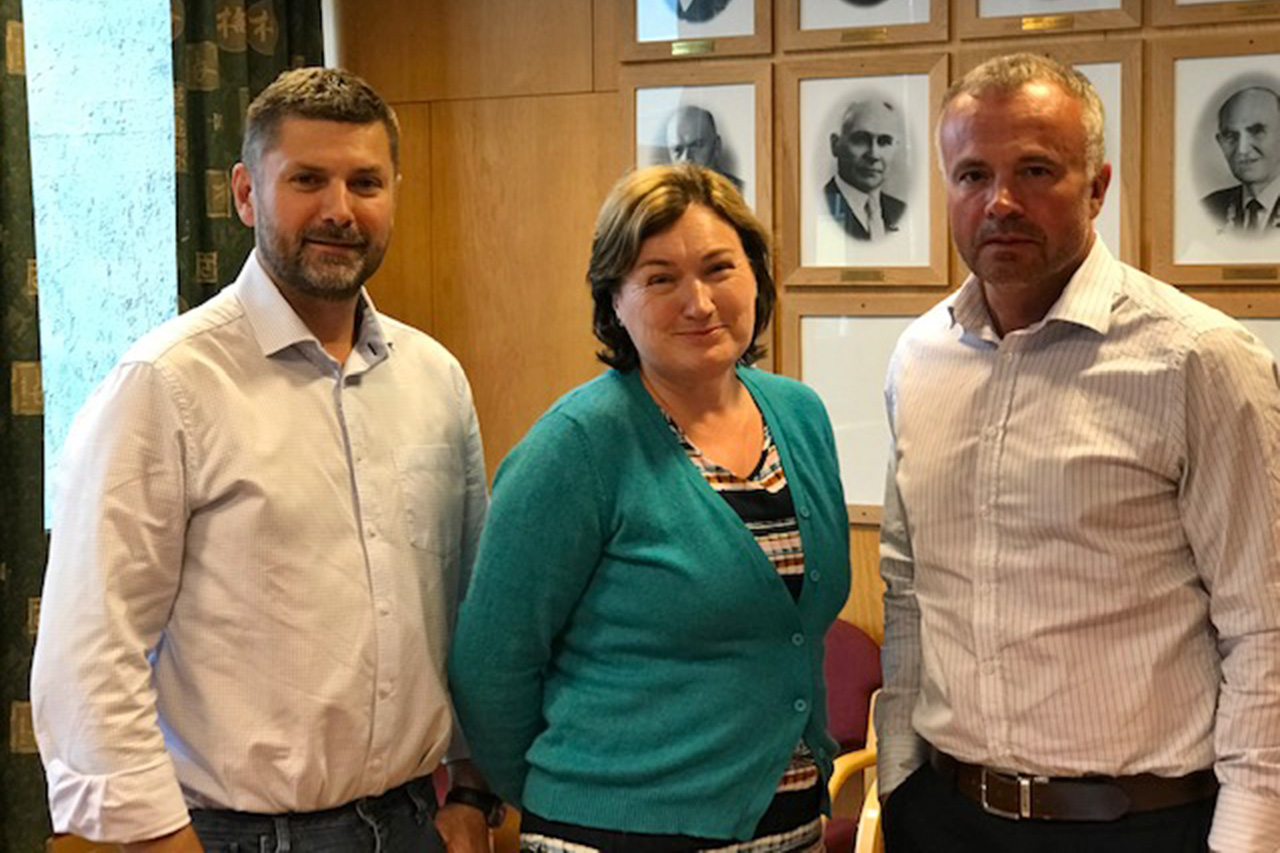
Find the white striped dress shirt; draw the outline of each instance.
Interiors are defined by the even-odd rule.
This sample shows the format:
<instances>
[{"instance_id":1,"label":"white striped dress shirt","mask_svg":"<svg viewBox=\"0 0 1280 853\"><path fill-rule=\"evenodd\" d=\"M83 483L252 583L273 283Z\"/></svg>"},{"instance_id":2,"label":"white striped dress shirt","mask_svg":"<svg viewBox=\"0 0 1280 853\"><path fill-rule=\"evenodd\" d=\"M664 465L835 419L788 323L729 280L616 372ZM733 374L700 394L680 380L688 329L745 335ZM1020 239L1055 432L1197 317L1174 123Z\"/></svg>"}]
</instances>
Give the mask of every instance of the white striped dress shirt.
<instances>
[{"instance_id":1,"label":"white striped dress shirt","mask_svg":"<svg viewBox=\"0 0 1280 853\"><path fill-rule=\"evenodd\" d=\"M1156 774L1178 775L1213 766L1222 782L1211 839L1213 850L1275 852L1280 845L1280 393L1274 361L1262 345L1232 319L1119 262L1098 241L1044 320L1000 338L990 320L979 282L972 278L903 333L891 363L885 394L894 439L882 527L881 568L886 584L885 691L878 707L881 786L886 795L923 761L925 741L967 762L1048 776Z\"/></svg>"},{"instance_id":2,"label":"white striped dress shirt","mask_svg":"<svg viewBox=\"0 0 1280 853\"><path fill-rule=\"evenodd\" d=\"M152 332L130 350L79 413L63 454L32 684L36 732L47 773L54 830L118 842L155 837L185 825L189 806L267 813L322 810L384 791L432 771L450 748L466 754L456 732L444 672L450 635L487 506L485 467L469 386L457 361L430 337L377 313L367 298L355 348L342 366L328 355L264 272L252 255L237 281L212 300Z\"/></svg>"}]
</instances>

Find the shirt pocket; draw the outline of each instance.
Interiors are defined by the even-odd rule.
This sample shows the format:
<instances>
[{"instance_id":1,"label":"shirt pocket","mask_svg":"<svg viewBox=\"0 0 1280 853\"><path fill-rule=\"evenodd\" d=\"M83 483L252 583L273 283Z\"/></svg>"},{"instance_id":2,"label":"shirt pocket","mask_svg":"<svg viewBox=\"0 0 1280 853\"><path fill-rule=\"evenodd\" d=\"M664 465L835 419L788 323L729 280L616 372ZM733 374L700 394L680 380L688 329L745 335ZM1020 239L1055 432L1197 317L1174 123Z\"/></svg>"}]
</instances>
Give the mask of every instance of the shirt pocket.
<instances>
[{"instance_id":1,"label":"shirt pocket","mask_svg":"<svg viewBox=\"0 0 1280 853\"><path fill-rule=\"evenodd\" d=\"M466 490L464 469L457 449L448 445L419 445L397 448L393 454L404 510L404 517L410 543L415 547L445 557L451 557L459 551Z\"/></svg>"}]
</instances>

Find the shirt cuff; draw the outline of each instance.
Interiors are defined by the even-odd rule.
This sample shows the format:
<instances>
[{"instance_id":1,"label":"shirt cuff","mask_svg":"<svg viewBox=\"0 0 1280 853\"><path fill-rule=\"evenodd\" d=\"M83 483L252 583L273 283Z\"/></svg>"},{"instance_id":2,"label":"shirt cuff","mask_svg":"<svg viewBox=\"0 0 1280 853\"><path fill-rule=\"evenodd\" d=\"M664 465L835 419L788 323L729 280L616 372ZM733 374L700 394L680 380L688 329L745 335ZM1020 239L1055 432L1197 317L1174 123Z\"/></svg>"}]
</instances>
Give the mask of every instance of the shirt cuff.
<instances>
[{"instance_id":1,"label":"shirt cuff","mask_svg":"<svg viewBox=\"0 0 1280 853\"><path fill-rule=\"evenodd\" d=\"M912 733L911 735L877 739L877 777L879 786L878 795L882 802L891 792L909 778L927 759L925 741Z\"/></svg>"},{"instance_id":2,"label":"shirt cuff","mask_svg":"<svg viewBox=\"0 0 1280 853\"><path fill-rule=\"evenodd\" d=\"M91 841L103 843L128 843L156 838L175 832L191 821L172 763L167 759L148 768L107 775L87 775L77 773L56 757L46 763L49 805L54 831L58 833L73 833Z\"/></svg>"},{"instance_id":3,"label":"shirt cuff","mask_svg":"<svg viewBox=\"0 0 1280 853\"><path fill-rule=\"evenodd\" d=\"M1276 853L1280 848L1280 799L1232 786L1224 786L1219 790L1209 842L1212 853Z\"/></svg>"}]
</instances>

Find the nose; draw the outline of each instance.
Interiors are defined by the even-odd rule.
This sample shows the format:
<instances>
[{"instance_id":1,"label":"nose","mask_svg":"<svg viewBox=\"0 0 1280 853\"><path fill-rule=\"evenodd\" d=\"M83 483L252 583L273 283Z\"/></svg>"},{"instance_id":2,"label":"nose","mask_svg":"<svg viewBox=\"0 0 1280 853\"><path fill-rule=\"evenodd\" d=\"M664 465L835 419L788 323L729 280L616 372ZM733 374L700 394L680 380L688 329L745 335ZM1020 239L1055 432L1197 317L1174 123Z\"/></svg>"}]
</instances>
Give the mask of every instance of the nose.
<instances>
[{"instance_id":1,"label":"nose","mask_svg":"<svg viewBox=\"0 0 1280 853\"><path fill-rule=\"evenodd\" d=\"M1016 196L1009 184L1001 180L993 183L986 211L988 216L997 219L1002 219L1021 214L1021 208Z\"/></svg>"},{"instance_id":2,"label":"nose","mask_svg":"<svg viewBox=\"0 0 1280 853\"><path fill-rule=\"evenodd\" d=\"M321 215L324 220L341 226L345 226L351 223L354 219L351 196L345 183L341 181L332 181L325 189L322 201Z\"/></svg>"},{"instance_id":3,"label":"nose","mask_svg":"<svg viewBox=\"0 0 1280 853\"><path fill-rule=\"evenodd\" d=\"M711 286L696 276L692 281L689 293L685 303L685 312L688 316L699 317L706 317L714 311Z\"/></svg>"}]
</instances>

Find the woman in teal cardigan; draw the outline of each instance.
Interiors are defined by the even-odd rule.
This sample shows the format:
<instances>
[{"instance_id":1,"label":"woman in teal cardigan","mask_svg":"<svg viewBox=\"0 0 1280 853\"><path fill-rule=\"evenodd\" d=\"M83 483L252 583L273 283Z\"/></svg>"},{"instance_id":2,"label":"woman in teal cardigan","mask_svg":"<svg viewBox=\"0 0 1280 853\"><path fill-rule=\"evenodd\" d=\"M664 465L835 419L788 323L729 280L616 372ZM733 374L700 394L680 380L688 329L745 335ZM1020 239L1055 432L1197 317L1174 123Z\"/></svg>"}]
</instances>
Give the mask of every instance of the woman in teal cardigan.
<instances>
[{"instance_id":1,"label":"woman in teal cardigan","mask_svg":"<svg viewBox=\"0 0 1280 853\"><path fill-rule=\"evenodd\" d=\"M501 797L521 808L524 850L679 851L713 849L804 851L821 849L820 816L835 746L826 731L822 639L849 594L848 532L833 435L817 394L799 383L751 368L774 304L767 235L728 180L708 170L686 165L637 170L615 185L598 218L589 273L602 360L614 368L561 398L501 464L470 590L461 609L450 661L451 690L474 758Z\"/></svg>"}]
</instances>

